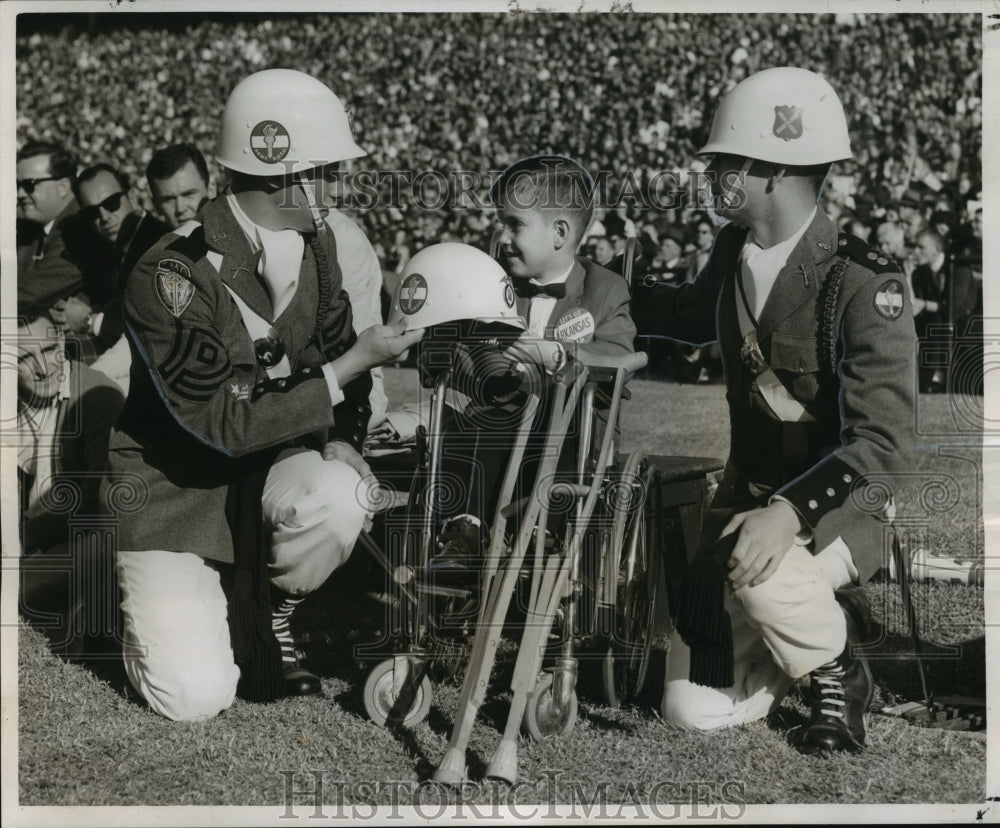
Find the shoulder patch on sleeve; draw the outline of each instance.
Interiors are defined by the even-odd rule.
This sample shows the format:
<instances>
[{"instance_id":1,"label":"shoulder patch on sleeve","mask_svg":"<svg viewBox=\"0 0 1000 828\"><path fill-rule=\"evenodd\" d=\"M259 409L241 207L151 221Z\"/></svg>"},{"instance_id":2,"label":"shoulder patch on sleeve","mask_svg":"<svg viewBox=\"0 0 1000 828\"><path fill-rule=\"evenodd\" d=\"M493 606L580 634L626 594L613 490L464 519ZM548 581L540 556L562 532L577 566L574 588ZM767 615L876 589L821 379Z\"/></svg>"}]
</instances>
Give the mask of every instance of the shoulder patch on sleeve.
<instances>
[{"instance_id":1,"label":"shoulder patch on sleeve","mask_svg":"<svg viewBox=\"0 0 1000 828\"><path fill-rule=\"evenodd\" d=\"M876 292L874 299L874 305L876 310L882 317L892 320L899 318L902 314L904 307L904 289L901 279L890 279L881 284Z\"/></svg>"},{"instance_id":2,"label":"shoulder patch on sleeve","mask_svg":"<svg viewBox=\"0 0 1000 828\"><path fill-rule=\"evenodd\" d=\"M843 256L875 273L897 273L901 272L900 266L888 253L867 243L861 239L849 233L840 233L838 239L838 252Z\"/></svg>"},{"instance_id":3,"label":"shoulder patch on sleeve","mask_svg":"<svg viewBox=\"0 0 1000 828\"><path fill-rule=\"evenodd\" d=\"M191 272L189 266L178 259L170 258L162 258L158 261L155 276L155 286L157 298L173 317L179 318L189 305L194 297L195 288L191 278Z\"/></svg>"}]
</instances>

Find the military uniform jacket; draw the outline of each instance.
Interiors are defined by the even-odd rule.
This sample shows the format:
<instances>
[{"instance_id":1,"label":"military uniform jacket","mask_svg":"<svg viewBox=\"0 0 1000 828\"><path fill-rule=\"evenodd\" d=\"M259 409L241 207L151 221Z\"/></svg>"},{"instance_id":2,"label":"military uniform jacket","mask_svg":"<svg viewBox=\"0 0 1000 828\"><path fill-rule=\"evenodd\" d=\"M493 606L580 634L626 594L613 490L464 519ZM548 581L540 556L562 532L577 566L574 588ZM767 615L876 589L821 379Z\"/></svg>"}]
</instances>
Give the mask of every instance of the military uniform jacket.
<instances>
[{"instance_id":1,"label":"military uniform jacket","mask_svg":"<svg viewBox=\"0 0 1000 828\"><path fill-rule=\"evenodd\" d=\"M881 566L884 546L880 522L886 497L867 497L860 484L865 480L891 491L891 476L910 467L915 377L915 336L909 296L897 267L887 256L851 235L838 235L836 226L819 210L779 274L758 321L757 336L763 356L789 394L803 406L811 419L805 423L782 423L761 401L754 375L741 358L742 335L738 315L736 281L747 231L731 225L720 231L705 267L691 285L638 287L632 310L642 334L662 335L696 344L718 340L724 365L732 433L729 471L758 488L787 498L813 532L814 549L819 551L840 535L847 542L863 580Z\"/></svg>"},{"instance_id":2,"label":"military uniform jacket","mask_svg":"<svg viewBox=\"0 0 1000 828\"><path fill-rule=\"evenodd\" d=\"M332 232L321 237L330 272L326 281L319 278L313 249L306 245L294 298L278 319L274 319L269 291L257 274L258 259L223 197L206 206L201 222L191 221L161 239L139 260L128 281L124 297L125 326L132 355L130 392L110 443L111 478L126 487L107 502L119 505L119 546L127 550L154 549L188 551L210 559L233 561L233 544L225 513L228 488L248 470L268 461L276 448L302 442L319 448L324 438L345 440L360 451L369 415L370 374L366 373L342 387L345 399L333 408L321 365L345 352L355 341L350 303L342 288ZM230 288L257 314L270 322L286 350L292 374L282 378L268 378ZM121 491L135 492L130 501Z\"/></svg>"}]
</instances>

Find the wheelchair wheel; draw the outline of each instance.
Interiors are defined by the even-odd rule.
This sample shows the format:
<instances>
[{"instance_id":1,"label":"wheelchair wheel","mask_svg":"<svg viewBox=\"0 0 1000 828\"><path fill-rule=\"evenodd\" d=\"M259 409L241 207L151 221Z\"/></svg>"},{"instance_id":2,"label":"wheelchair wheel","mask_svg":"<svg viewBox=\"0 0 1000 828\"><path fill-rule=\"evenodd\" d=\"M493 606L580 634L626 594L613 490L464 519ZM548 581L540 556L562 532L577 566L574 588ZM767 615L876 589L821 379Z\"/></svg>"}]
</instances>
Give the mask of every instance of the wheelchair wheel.
<instances>
[{"instance_id":1,"label":"wheelchair wheel","mask_svg":"<svg viewBox=\"0 0 1000 828\"><path fill-rule=\"evenodd\" d=\"M371 671L364 685L363 700L365 710L372 721L379 725L390 723L412 727L425 719L429 711L433 693L429 677L411 661L399 669L406 669L410 674L396 677L397 664L403 665L405 660L389 658L379 663Z\"/></svg>"},{"instance_id":2,"label":"wheelchair wheel","mask_svg":"<svg viewBox=\"0 0 1000 828\"><path fill-rule=\"evenodd\" d=\"M602 676L605 701L612 707L618 707L627 700L638 696L644 686L650 662L660 567L659 555L660 475L644 458L636 470L635 480L641 491L639 507L628 511L618 573L618 580L612 637L604 656Z\"/></svg>"},{"instance_id":3,"label":"wheelchair wheel","mask_svg":"<svg viewBox=\"0 0 1000 828\"><path fill-rule=\"evenodd\" d=\"M553 673L545 672L540 675L533 691L528 697L522 723L522 732L536 740L540 740L551 737L565 735L572 731L577 718L578 702L575 690L569 695L568 703L560 704L553 694Z\"/></svg>"}]
</instances>

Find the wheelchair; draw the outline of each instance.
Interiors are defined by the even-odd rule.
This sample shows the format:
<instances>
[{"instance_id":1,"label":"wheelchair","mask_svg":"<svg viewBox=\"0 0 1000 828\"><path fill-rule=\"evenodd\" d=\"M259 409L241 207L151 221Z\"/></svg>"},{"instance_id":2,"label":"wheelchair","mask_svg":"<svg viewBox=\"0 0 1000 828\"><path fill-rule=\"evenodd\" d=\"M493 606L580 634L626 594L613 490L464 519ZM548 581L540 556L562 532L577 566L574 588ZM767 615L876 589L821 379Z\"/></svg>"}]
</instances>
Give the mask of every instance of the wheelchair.
<instances>
[{"instance_id":1,"label":"wheelchair","mask_svg":"<svg viewBox=\"0 0 1000 828\"><path fill-rule=\"evenodd\" d=\"M669 605L697 536L711 473L722 467L716 459L648 456L645 452L615 453L626 378L646 365L642 352L615 358L577 354L553 378L544 452L529 497L511 500L540 399L531 394L523 407L486 550L474 584L458 586L436 579L429 564L435 549L435 497L442 489L438 474L450 372L439 375L433 391L429 424L419 435L415 469L405 507L387 521L383 547L365 535L361 541L387 573L391 621L389 638L361 649L362 657L377 662L364 682L363 703L368 716L378 724L414 726L428 715L433 695L432 676L453 675L464 666L465 674L449 746L433 778L452 785L465 779L465 749L490 682L502 634L513 627L521 635L511 685L513 695L504 734L485 775L515 781L518 732L540 739L571 732L577 718L578 647L582 641L597 646L603 703L616 707L638 696L646 684L655 637L669 633ZM579 411L576 469L569 475L556 473L563 440ZM561 538L547 533L549 510L556 501L567 517Z\"/></svg>"}]
</instances>

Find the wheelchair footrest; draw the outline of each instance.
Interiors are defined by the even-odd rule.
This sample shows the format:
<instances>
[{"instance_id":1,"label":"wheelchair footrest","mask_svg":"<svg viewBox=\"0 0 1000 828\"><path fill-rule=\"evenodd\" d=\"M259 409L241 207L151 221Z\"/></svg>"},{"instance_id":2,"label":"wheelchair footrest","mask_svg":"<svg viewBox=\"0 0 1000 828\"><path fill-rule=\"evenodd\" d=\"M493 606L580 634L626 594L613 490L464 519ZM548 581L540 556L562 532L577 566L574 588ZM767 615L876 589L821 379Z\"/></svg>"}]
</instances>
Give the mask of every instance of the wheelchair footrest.
<instances>
[{"instance_id":1,"label":"wheelchair footrest","mask_svg":"<svg viewBox=\"0 0 1000 828\"><path fill-rule=\"evenodd\" d=\"M443 597L470 598L473 594L473 590L456 587L451 587L418 580L413 582L413 587L416 592L423 595L430 595Z\"/></svg>"}]
</instances>

